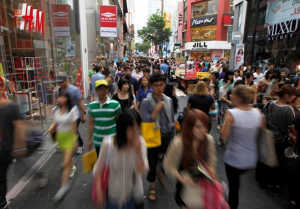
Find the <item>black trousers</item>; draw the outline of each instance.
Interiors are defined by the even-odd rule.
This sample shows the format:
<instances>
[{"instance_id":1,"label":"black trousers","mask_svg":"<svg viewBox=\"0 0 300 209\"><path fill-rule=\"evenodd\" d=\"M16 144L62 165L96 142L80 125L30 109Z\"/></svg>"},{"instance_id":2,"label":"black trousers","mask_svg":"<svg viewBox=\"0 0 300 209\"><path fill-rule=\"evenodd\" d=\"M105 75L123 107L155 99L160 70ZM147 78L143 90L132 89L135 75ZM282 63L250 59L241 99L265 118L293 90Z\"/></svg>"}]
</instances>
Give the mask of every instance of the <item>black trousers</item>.
<instances>
[{"instance_id":1,"label":"black trousers","mask_svg":"<svg viewBox=\"0 0 300 209\"><path fill-rule=\"evenodd\" d=\"M12 159L11 158L11 151L9 150L0 150L0 208L2 208L7 204L6 200L7 186L7 172L9 165L10 164Z\"/></svg>"},{"instance_id":2,"label":"black trousers","mask_svg":"<svg viewBox=\"0 0 300 209\"><path fill-rule=\"evenodd\" d=\"M82 147L83 145L83 141L80 135L79 128L79 126L81 121L80 117L77 121L77 125L78 139L78 143L79 147Z\"/></svg>"},{"instance_id":3,"label":"black trousers","mask_svg":"<svg viewBox=\"0 0 300 209\"><path fill-rule=\"evenodd\" d=\"M165 153L171 141L174 137L173 133L164 137L162 137L161 141L161 146L159 147L152 148L148 148L148 156L149 172L147 176L147 180L150 182L154 182L156 179L156 169L158 161L158 157L159 153Z\"/></svg>"},{"instance_id":4,"label":"black trousers","mask_svg":"<svg viewBox=\"0 0 300 209\"><path fill-rule=\"evenodd\" d=\"M229 205L231 209L237 209L239 204L239 193L238 195L240 184L240 175L247 171L235 168L225 163L225 168L228 181L229 185Z\"/></svg>"}]
</instances>

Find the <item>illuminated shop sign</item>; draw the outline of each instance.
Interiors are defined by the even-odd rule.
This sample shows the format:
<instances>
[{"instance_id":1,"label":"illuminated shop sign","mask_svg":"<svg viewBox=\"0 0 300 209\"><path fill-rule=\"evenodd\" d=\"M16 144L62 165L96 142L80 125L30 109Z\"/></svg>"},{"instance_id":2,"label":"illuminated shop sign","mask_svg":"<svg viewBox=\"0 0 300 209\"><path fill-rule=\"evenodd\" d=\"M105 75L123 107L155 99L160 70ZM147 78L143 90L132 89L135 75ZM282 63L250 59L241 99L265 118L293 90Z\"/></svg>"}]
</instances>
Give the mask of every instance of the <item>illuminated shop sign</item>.
<instances>
[{"instance_id":1,"label":"illuminated shop sign","mask_svg":"<svg viewBox=\"0 0 300 209\"><path fill-rule=\"evenodd\" d=\"M38 33L44 36L44 12L37 9L33 9L33 7L25 3L21 4L19 4L19 8L21 8L21 15L17 16L20 18L20 30L22 30L28 32L28 33L32 31L33 32Z\"/></svg>"},{"instance_id":2,"label":"illuminated shop sign","mask_svg":"<svg viewBox=\"0 0 300 209\"><path fill-rule=\"evenodd\" d=\"M267 33L266 37L270 40L282 39L290 37L293 37L295 31L296 32L298 28L298 19L293 19L293 20L282 22L267 26Z\"/></svg>"},{"instance_id":3,"label":"illuminated shop sign","mask_svg":"<svg viewBox=\"0 0 300 209\"><path fill-rule=\"evenodd\" d=\"M199 17L193 18L191 20L191 27L194 27L208 25L216 25L217 23L217 15L215 14L216 15L211 15Z\"/></svg>"}]
</instances>

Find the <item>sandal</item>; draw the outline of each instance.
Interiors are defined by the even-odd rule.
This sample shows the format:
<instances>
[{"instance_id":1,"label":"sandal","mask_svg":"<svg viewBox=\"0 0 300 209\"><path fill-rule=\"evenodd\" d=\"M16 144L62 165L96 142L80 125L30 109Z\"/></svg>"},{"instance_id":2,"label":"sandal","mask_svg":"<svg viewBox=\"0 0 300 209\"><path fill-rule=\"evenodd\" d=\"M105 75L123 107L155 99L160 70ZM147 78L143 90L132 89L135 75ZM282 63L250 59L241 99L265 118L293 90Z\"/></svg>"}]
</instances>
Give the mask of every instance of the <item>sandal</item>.
<instances>
[{"instance_id":1,"label":"sandal","mask_svg":"<svg viewBox=\"0 0 300 209\"><path fill-rule=\"evenodd\" d=\"M152 188L151 185L148 192L148 199L153 202L157 201L156 200L156 188ZM154 197L154 199L149 198L151 197Z\"/></svg>"}]
</instances>

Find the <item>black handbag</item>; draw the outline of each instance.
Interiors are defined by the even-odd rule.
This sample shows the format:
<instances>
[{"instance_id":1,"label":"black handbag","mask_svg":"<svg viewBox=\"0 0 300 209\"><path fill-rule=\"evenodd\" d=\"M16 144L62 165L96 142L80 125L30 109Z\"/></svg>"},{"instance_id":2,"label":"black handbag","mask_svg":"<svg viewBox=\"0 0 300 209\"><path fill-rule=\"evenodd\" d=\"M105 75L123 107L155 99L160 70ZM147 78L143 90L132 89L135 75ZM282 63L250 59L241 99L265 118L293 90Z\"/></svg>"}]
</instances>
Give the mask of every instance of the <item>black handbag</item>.
<instances>
[{"instance_id":1,"label":"black handbag","mask_svg":"<svg viewBox=\"0 0 300 209\"><path fill-rule=\"evenodd\" d=\"M294 154L293 156L288 156L286 155L292 154L291 148L289 148L288 147L285 151L286 168L289 171L293 173L294 173L298 174L300 171L300 157L297 153L294 147L294 150L293 148ZM288 154L286 154L286 151L289 149L290 149L290 153Z\"/></svg>"}]
</instances>

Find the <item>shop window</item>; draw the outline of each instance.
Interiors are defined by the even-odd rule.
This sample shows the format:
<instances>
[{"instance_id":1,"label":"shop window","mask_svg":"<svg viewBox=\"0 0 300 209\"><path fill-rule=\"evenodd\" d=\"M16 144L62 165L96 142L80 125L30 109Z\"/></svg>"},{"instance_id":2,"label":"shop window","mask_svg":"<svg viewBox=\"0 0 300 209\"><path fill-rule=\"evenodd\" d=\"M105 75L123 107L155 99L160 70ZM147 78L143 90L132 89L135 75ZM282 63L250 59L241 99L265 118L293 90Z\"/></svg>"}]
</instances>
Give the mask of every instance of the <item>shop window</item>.
<instances>
[{"instance_id":1,"label":"shop window","mask_svg":"<svg viewBox=\"0 0 300 209\"><path fill-rule=\"evenodd\" d=\"M192 4L192 8L193 14L192 12L193 18L209 15L213 14L217 14L218 8L218 0L211 0L209 1L201 2Z\"/></svg>"}]
</instances>

